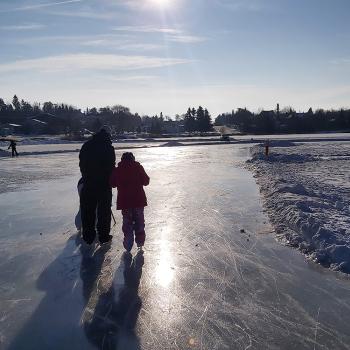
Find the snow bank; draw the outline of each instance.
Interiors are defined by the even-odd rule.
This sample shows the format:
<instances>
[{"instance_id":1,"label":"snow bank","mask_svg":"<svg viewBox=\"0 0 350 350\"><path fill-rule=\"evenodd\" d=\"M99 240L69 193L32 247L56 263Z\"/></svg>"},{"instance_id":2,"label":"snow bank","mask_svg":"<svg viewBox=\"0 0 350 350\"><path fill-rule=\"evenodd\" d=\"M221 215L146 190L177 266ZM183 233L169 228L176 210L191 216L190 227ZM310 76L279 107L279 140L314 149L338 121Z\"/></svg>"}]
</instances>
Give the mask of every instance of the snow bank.
<instances>
[{"instance_id":1,"label":"snow bank","mask_svg":"<svg viewBox=\"0 0 350 350\"><path fill-rule=\"evenodd\" d=\"M175 140L172 140L166 143L161 145L161 147L172 147L183 146L183 144Z\"/></svg>"},{"instance_id":2,"label":"snow bank","mask_svg":"<svg viewBox=\"0 0 350 350\"><path fill-rule=\"evenodd\" d=\"M5 150L0 149L0 157L7 157L11 156L11 153Z\"/></svg>"},{"instance_id":3,"label":"snow bank","mask_svg":"<svg viewBox=\"0 0 350 350\"><path fill-rule=\"evenodd\" d=\"M336 143L326 142L311 144L302 144L286 143L281 141L271 143L270 157L265 157L263 145L254 146L251 150L252 159L248 161L248 166L254 173L263 195L264 203L279 238L286 243L296 247L314 261L335 270L350 273L350 165L344 162L343 156L350 153L350 143Z\"/></svg>"}]
</instances>

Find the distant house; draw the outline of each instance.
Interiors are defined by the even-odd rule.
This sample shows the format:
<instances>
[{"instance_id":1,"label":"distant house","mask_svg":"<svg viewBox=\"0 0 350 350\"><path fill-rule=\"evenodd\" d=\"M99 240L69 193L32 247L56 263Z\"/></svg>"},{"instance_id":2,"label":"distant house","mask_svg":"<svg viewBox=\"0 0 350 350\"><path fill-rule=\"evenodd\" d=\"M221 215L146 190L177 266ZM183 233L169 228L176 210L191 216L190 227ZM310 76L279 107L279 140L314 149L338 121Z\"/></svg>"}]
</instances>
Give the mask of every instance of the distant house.
<instances>
[{"instance_id":1,"label":"distant house","mask_svg":"<svg viewBox=\"0 0 350 350\"><path fill-rule=\"evenodd\" d=\"M239 130L238 132L237 128L230 126L223 125L221 126L214 126L214 130L222 135L230 135L239 133Z\"/></svg>"},{"instance_id":2,"label":"distant house","mask_svg":"<svg viewBox=\"0 0 350 350\"><path fill-rule=\"evenodd\" d=\"M20 128L21 130L22 125L17 124L13 123L6 123L0 125L0 134L1 136L5 136L9 135L16 134L20 133Z\"/></svg>"},{"instance_id":3,"label":"distant house","mask_svg":"<svg viewBox=\"0 0 350 350\"><path fill-rule=\"evenodd\" d=\"M163 129L163 133L168 134L177 134L181 133L185 131L184 125L180 122L178 121L168 120L163 122L163 126L162 129Z\"/></svg>"},{"instance_id":4,"label":"distant house","mask_svg":"<svg viewBox=\"0 0 350 350\"><path fill-rule=\"evenodd\" d=\"M40 114L28 118L26 122L26 126L32 130L32 133L38 134L49 133L64 133L66 129L66 122L64 118L58 117L50 113L40 113Z\"/></svg>"},{"instance_id":5,"label":"distant house","mask_svg":"<svg viewBox=\"0 0 350 350\"><path fill-rule=\"evenodd\" d=\"M37 115L30 117L30 119L45 123L48 125L54 123L59 123L63 121L63 118L58 117L50 113L41 113Z\"/></svg>"},{"instance_id":6,"label":"distant house","mask_svg":"<svg viewBox=\"0 0 350 350\"><path fill-rule=\"evenodd\" d=\"M26 129L30 130L30 133L37 134L44 134L46 131L48 123L45 122L35 118L29 118L26 120L25 127Z\"/></svg>"},{"instance_id":7,"label":"distant house","mask_svg":"<svg viewBox=\"0 0 350 350\"><path fill-rule=\"evenodd\" d=\"M269 117L274 118L275 114L275 111L273 110L264 110L262 111L261 111L259 115L262 117Z\"/></svg>"}]
</instances>

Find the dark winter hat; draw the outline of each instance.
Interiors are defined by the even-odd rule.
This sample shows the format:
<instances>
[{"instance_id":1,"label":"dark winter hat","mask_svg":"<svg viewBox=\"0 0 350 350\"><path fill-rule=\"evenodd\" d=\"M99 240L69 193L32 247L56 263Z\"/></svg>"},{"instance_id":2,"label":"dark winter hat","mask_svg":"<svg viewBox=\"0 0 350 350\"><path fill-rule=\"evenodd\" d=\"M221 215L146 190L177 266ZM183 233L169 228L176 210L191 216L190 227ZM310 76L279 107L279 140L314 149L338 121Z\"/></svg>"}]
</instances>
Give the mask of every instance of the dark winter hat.
<instances>
[{"instance_id":1,"label":"dark winter hat","mask_svg":"<svg viewBox=\"0 0 350 350\"><path fill-rule=\"evenodd\" d=\"M121 158L122 161L126 160L129 161L134 161L135 159L135 158L132 152L127 152L123 153L123 154Z\"/></svg>"},{"instance_id":2,"label":"dark winter hat","mask_svg":"<svg viewBox=\"0 0 350 350\"><path fill-rule=\"evenodd\" d=\"M111 126L105 125L102 127L101 126L100 132L105 133L109 135L113 134L112 133L112 131L110 127Z\"/></svg>"},{"instance_id":3,"label":"dark winter hat","mask_svg":"<svg viewBox=\"0 0 350 350\"><path fill-rule=\"evenodd\" d=\"M109 141L111 140L111 136L110 129L108 126L104 126L93 136L98 139L109 140Z\"/></svg>"}]
</instances>

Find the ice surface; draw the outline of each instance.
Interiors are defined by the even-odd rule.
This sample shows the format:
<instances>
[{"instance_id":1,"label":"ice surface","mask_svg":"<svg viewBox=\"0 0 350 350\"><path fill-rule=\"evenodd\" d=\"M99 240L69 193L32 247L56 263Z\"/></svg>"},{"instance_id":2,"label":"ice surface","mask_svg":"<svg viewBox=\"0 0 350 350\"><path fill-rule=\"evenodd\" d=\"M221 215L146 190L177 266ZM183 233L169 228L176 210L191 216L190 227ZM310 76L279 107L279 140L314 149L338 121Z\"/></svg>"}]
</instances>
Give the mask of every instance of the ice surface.
<instances>
[{"instance_id":1,"label":"ice surface","mask_svg":"<svg viewBox=\"0 0 350 350\"><path fill-rule=\"evenodd\" d=\"M242 167L249 154L249 147L228 145L214 146L157 148L134 150L137 159L141 161L151 178L151 184L146 190L150 202L145 214L147 239L144 255L132 250L132 256L123 254L120 229L121 223L120 212L116 213L117 224L113 229L114 239L111 247L99 248L89 252L84 249L74 227L74 216L78 208L76 185L79 178L77 155L72 153L23 157L18 159L0 160L0 171L12 175L12 187L4 189L0 195L0 281L0 349L131 349L348 349L350 342L350 289L349 280L305 260L301 254L275 241L273 230L262 210L258 188L251 173ZM41 168L44 176L38 178ZM117 158L123 152L117 150Z\"/></svg>"},{"instance_id":2,"label":"ice surface","mask_svg":"<svg viewBox=\"0 0 350 350\"><path fill-rule=\"evenodd\" d=\"M253 156L248 162L255 173L262 192L265 198L265 204L271 219L275 225L279 237L292 245L297 247L315 261L335 270L350 273L350 165L345 161L350 159L350 143L340 142L330 142L299 144L286 144L282 141L272 143L271 154L266 158L262 146L254 146L252 150Z\"/></svg>"},{"instance_id":3,"label":"ice surface","mask_svg":"<svg viewBox=\"0 0 350 350\"><path fill-rule=\"evenodd\" d=\"M82 142L65 140L60 136L51 136L47 135L37 136L25 136L13 136L18 140L17 145L17 149L21 156L50 154L76 152L80 150ZM154 139L150 138L137 138L129 135L129 138L116 140L113 145L117 148L141 148L164 146L197 145L218 144L222 144L218 136L212 136L200 137L196 136L186 137L186 136L159 138ZM256 143L272 138L278 140L295 140L307 142L323 141L329 139L341 141L350 141L350 133L324 133L322 134L298 134L276 135L236 135L230 139L234 143L246 143L252 141ZM9 157L11 154L7 149L9 141L0 141L0 157Z\"/></svg>"}]
</instances>

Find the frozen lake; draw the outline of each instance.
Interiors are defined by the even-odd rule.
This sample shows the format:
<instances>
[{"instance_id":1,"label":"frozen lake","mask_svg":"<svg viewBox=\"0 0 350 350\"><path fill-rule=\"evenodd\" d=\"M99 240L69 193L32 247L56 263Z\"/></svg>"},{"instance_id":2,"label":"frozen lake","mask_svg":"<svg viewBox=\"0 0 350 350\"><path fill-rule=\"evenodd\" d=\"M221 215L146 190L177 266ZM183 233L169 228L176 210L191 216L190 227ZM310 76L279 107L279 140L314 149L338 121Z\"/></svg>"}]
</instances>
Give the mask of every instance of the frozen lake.
<instances>
[{"instance_id":1,"label":"frozen lake","mask_svg":"<svg viewBox=\"0 0 350 350\"><path fill-rule=\"evenodd\" d=\"M78 152L82 146L82 142L71 142L60 140L58 136L32 137L18 137L23 141L18 142L18 150L21 155L35 155L48 153L71 152ZM267 139L274 140L293 140L297 142L306 142L325 141L329 140L333 142L337 140L350 141L350 133L316 133L312 134L303 134L259 135L235 135L230 137L232 143L263 142ZM119 140L113 143L115 148L147 148L156 147L172 142L178 142L188 146L192 144L200 144L221 143L219 136L208 136L204 137L194 136L192 137L176 137L166 138L144 139L131 138ZM9 143L4 141L0 141L0 150L6 151Z\"/></svg>"},{"instance_id":2,"label":"frozen lake","mask_svg":"<svg viewBox=\"0 0 350 350\"><path fill-rule=\"evenodd\" d=\"M144 255L132 250L132 257L124 254L121 243L121 214L114 211L118 223L113 229L114 240L110 249L97 249L92 257L82 250L74 226L74 218L78 204L76 185L79 178L78 153L29 156L16 159L0 159L0 208L0 267L0 349L24 349L249 349L350 349L350 280L345 277L306 261L302 254L275 241L275 236L261 205L259 190L251 173L242 167L249 154L247 145L238 145L172 147L135 149L134 153L151 177L151 184L146 190L150 206L145 210L147 239ZM117 159L122 154L117 149Z\"/></svg>"}]
</instances>

